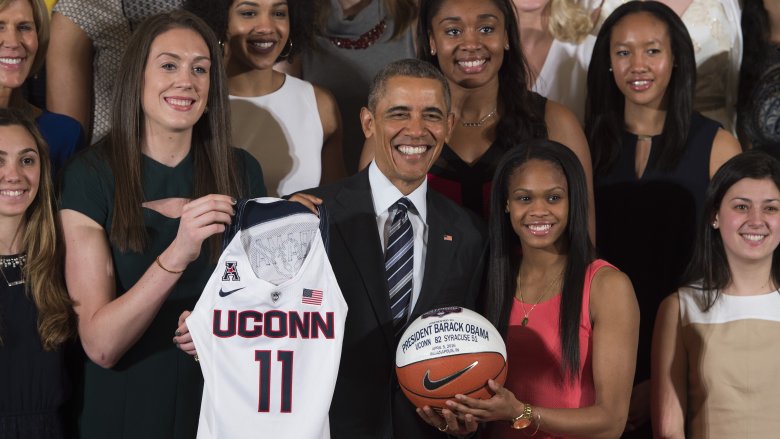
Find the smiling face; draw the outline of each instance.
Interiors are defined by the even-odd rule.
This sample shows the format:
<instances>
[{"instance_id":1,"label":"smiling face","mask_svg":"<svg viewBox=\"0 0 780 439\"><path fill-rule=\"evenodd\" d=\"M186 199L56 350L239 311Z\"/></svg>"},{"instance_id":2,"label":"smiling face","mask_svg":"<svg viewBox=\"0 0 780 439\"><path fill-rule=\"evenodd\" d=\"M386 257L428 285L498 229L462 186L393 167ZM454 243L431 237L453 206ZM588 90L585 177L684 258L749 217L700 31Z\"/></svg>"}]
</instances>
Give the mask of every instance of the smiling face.
<instances>
[{"instance_id":1,"label":"smiling face","mask_svg":"<svg viewBox=\"0 0 780 439\"><path fill-rule=\"evenodd\" d=\"M41 173L41 167L37 144L32 136L25 128L19 125L0 126L0 217L18 219L22 218L28 208L34 200L38 191Z\"/></svg>"},{"instance_id":2,"label":"smiling face","mask_svg":"<svg viewBox=\"0 0 780 439\"><path fill-rule=\"evenodd\" d=\"M404 194L408 195L422 183L439 154L449 135L453 120L447 109L444 91L441 83L434 79L398 76L388 79L373 111L363 107L361 114L361 122L366 139L373 139L375 147L375 161L380 171Z\"/></svg>"},{"instance_id":3,"label":"smiling face","mask_svg":"<svg viewBox=\"0 0 780 439\"><path fill-rule=\"evenodd\" d=\"M517 168L509 178L507 208L513 230L519 238L523 249L554 249L557 253L563 248L561 237L565 232L568 224L569 200L568 182L561 169L551 162L535 159L531 159Z\"/></svg>"},{"instance_id":4,"label":"smiling face","mask_svg":"<svg viewBox=\"0 0 780 439\"><path fill-rule=\"evenodd\" d=\"M508 42L504 15L492 1L476 0L446 0L432 18L430 25L429 45L436 54L441 71L450 82L468 88L475 88L490 83L498 84L498 73L501 67Z\"/></svg>"},{"instance_id":5,"label":"smiling face","mask_svg":"<svg viewBox=\"0 0 780 439\"><path fill-rule=\"evenodd\" d=\"M0 87L7 89L16 89L23 84L30 72L38 47L38 39L31 4L26 0L12 0L7 6L0 11Z\"/></svg>"},{"instance_id":6,"label":"smiling face","mask_svg":"<svg viewBox=\"0 0 780 439\"><path fill-rule=\"evenodd\" d=\"M610 59L614 79L618 88L625 97L627 108L631 105L646 106L656 109L664 110L666 106L666 91L672 76L674 61L668 29L664 23L650 13L642 12L628 15L616 23L612 30L610 40Z\"/></svg>"},{"instance_id":7,"label":"smiling face","mask_svg":"<svg viewBox=\"0 0 780 439\"><path fill-rule=\"evenodd\" d=\"M190 130L202 115L207 104L209 91L210 54L206 43L198 33L190 29L174 28L158 35L151 45L144 72L144 79L142 95L142 105L145 116L144 128L149 132L178 132Z\"/></svg>"},{"instance_id":8,"label":"smiling face","mask_svg":"<svg viewBox=\"0 0 780 439\"><path fill-rule=\"evenodd\" d=\"M287 0L235 0L230 8L228 26L229 50L228 64L232 67L263 70L272 68L288 41L290 30L289 13Z\"/></svg>"},{"instance_id":9,"label":"smiling face","mask_svg":"<svg viewBox=\"0 0 780 439\"><path fill-rule=\"evenodd\" d=\"M732 185L724 196L714 222L715 227L719 229L727 257L730 262L739 260L748 261L771 260L774 251L780 242L780 191L771 179L753 179L745 178Z\"/></svg>"}]
</instances>

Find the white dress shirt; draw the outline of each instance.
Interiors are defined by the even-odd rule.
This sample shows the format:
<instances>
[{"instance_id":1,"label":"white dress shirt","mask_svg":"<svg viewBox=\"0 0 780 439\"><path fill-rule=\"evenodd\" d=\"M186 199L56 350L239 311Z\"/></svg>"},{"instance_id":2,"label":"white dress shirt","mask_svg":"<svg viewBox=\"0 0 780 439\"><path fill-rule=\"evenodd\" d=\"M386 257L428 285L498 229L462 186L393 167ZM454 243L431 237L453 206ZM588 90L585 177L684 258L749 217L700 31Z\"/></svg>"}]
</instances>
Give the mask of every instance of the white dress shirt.
<instances>
[{"instance_id":1,"label":"white dress shirt","mask_svg":"<svg viewBox=\"0 0 780 439\"><path fill-rule=\"evenodd\" d=\"M413 203L414 209L409 209L408 218L411 222L414 236L413 263L413 290L407 315L411 315L420 293L423 279L428 234L427 217L427 178L422 184L406 197ZM376 218L378 232L383 250L384 252L392 221L388 221L391 217L390 209L398 200L404 196L378 168L373 160L368 169L369 181Z\"/></svg>"}]
</instances>

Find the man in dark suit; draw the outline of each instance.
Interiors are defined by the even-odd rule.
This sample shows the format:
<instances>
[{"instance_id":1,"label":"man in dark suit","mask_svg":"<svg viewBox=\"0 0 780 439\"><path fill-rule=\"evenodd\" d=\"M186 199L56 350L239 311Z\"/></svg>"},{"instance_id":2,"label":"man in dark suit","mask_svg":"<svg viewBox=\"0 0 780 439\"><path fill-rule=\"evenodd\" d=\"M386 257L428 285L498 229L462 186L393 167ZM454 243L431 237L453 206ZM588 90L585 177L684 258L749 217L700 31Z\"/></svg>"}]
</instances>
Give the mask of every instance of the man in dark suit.
<instances>
[{"instance_id":1,"label":"man in dark suit","mask_svg":"<svg viewBox=\"0 0 780 439\"><path fill-rule=\"evenodd\" d=\"M361 121L365 136L375 144L375 160L366 170L334 184L308 191L324 200L331 221L330 260L349 308L339 373L330 413L331 432L334 439L441 438L445 435L422 421L398 386L394 370L394 360L398 338L404 326L424 312L441 306L458 305L473 308L482 282L486 238L484 224L475 216L434 191L427 189L426 176L449 135L453 122L447 81L434 66L418 60L403 60L391 64L378 73L371 86L368 107L361 110ZM394 289L386 259L393 236L400 198L407 199L410 206L402 218L411 222L414 239L409 295L396 311L399 300L391 297Z\"/></svg>"}]
</instances>

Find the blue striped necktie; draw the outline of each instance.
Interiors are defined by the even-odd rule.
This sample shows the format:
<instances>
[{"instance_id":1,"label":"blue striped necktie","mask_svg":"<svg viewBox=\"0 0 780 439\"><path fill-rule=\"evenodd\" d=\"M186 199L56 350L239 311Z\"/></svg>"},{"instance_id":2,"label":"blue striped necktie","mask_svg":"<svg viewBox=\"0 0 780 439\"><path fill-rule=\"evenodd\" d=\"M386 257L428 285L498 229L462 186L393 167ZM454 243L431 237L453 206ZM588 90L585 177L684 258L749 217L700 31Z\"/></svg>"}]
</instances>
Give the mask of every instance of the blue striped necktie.
<instances>
[{"instance_id":1,"label":"blue striped necktie","mask_svg":"<svg viewBox=\"0 0 780 439\"><path fill-rule=\"evenodd\" d=\"M396 339L400 336L405 325L409 312L409 306L412 294L413 284L413 232L411 223L408 217L408 210L414 206L409 199L402 197L393 206L395 213L392 220L385 256L385 266L390 302L391 313L393 320L394 331Z\"/></svg>"}]
</instances>

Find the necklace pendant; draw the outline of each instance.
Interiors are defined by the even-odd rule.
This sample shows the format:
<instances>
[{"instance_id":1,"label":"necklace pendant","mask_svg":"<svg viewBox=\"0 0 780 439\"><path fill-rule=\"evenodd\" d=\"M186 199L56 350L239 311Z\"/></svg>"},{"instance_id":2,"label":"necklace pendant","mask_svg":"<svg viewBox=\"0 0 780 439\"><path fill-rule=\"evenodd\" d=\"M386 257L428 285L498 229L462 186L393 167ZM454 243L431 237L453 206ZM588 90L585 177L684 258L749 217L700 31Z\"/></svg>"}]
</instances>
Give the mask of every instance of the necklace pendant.
<instances>
[{"instance_id":1,"label":"necklace pendant","mask_svg":"<svg viewBox=\"0 0 780 439\"><path fill-rule=\"evenodd\" d=\"M527 326L529 319L527 316L522 319L521 324L523 327Z\"/></svg>"}]
</instances>

